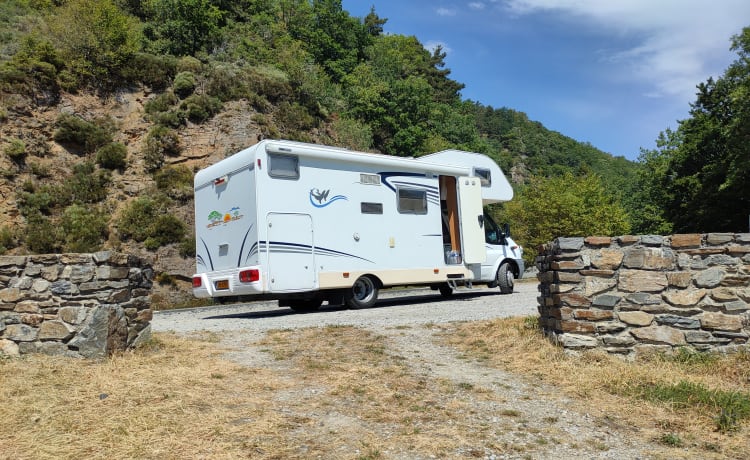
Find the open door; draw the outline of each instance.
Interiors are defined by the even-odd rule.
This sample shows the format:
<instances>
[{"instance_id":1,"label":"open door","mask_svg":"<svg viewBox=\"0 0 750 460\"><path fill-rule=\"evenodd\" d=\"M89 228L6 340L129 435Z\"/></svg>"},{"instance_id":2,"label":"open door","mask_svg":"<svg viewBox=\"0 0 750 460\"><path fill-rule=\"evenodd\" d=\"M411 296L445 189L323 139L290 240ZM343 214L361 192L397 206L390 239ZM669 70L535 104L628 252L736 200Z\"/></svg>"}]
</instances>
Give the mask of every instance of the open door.
<instances>
[{"instance_id":1,"label":"open door","mask_svg":"<svg viewBox=\"0 0 750 460\"><path fill-rule=\"evenodd\" d=\"M481 183L478 177L460 177L456 179L458 196L459 218L459 222L462 244L463 263L468 264L481 263L485 261L486 257L484 223Z\"/></svg>"}]
</instances>

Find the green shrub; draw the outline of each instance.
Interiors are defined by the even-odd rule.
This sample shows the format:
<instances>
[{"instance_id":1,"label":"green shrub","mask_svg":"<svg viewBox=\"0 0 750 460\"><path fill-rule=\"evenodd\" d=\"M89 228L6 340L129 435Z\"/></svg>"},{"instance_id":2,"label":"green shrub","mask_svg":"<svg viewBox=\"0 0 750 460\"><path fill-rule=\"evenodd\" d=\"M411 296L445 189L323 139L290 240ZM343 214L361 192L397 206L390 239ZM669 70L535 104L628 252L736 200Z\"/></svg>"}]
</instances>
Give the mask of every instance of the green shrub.
<instances>
[{"instance_id":1,"label":"green shrub","mask_svg":"<svg viewBox=\"0 0 750 460\"><path fill-rule=\"evenodd\" d=\"M124 170L127 164L126 160L127 154L127 150L126 146L120 143L113 142L104 146L97 151L96 160L101 167L111 170Z\"/></svg>"},{"instance_id":2,"label":"green shrub","mask_svg":"<svg viewBox=\"0 0 750 460\"><path fill-rule=\"evenodd\" d=\"M73 204L65 209L63 213L61 225L64 236L64 250L68 252L93 252L100 249L107 235L107 217L105 213L95 207Z\"/></svg>"},{"instance_id":3,"label":"green shrub","mask_svg":"<svg viewBox=\"0 0 750 460\"><path fill-rule=\"evenodd\" d=\"M182 165L178 166L166 166L155 172L154 179L158 189L164 192L171 198L176 199L181 201L185 201L192 197L193 191L193 173L188 167Z\"/></svg>"},{"instance_id":4,"label":"green shrub","mask_svg":"<svg viewBox=\"0 0 750 460\"><path fill-rule=\"evenodd\" d=\"M25 236L25 244L29 251L40 254L45 253L53 253L58 251L60 247L59 241L58 228L48 217L37 214L28 218L24 234Z\"/></svg>"},{"instance_id":5,"label":"green shrub","mask_svg":"<svg viewBox=\"0 0 750 460\"><path fill-rule=\"evenodd\" d=\"M12 161L17 164L22 164L24 161L27 154L26 150L26 146L24 142L19 139L14 138L10 140L10 142L3 150L5 155Z\"/></svg>"},{"instance_id":6,"label":"green shrub","mask_svg":"<svg viewBox=\"0 0 750 460\"><path fill-rule=\"evenodd\" d=\"M206 84L206 94L216 97L223 101L236 100L249 97L253 94L249 87L249 83L247 80L248 74L240 71L236 67L229 65L213 65Z\"/></svg>"},{"instance_id":7,"label":"green shrub","mask_svg":"<svg viewBox=\"0 0 750 460\"><path fill-rule=\"evenodd\" d=\"M184 111L188 119L196 123L201 123L209 119L221 110L222 104L218 98L206 95L195 95L195 94L186 98L180 105L180 109Z\"/></svg>"},{"instance_id":8,"label":"green shrub","mask_svg":"<svg viewBox=\"0 0 750 460\"><path fill-rule=\"evenodd\" d=\"M144 159L146 170L150 172L154 171L160 168L163 164L165 156L176 156L180 154L182 149L178 134L173 130L164 126L158 125L151 128L146 138L146 144L143 150Z\"/></svg>"},{"instance_id":9,"label":"green shrub","mask_svg":"<svg viewBox=\"0 0 750 460\"><path fill-rule=\"evenodd\" d=\"M98 148L111 142L114 129L114 122L109 118L101 118L94 121L90 122L78 116L70 114L62 114L57 120L55 124L56 130L53 136L54 140L59 143L73 145L82 148L85 153L92 153Z\"/></svg>"},{"instance_id":10,"label":"green shrub","mask_svg":"<svg viewBox=\"0 0 750 460\"><path fill-rule=\"evenodd\" d=\"M136 53L123 71L124 77L129 80L133 80L149 87L153 90L158 91L167 87L174 77L178 61L175 57L168 55L156 55L148 53Z\"/></svg>"},{"instance_id":11,"label":"green shrub","mask_svg":"<svg viewBox=\"0 0 750 460\"><path fill-rule=\"evenodd\" d=\"M192 56L184 56L179 59L177 63L176 70L179 72L191 72L194 74L199 74L201 71L203 66L202 62L198 59Z\"/></svg>"},{"instance_id":12,"label":"green shrub","mask_svg":"<svg viewBox=\"0 0 750 460\"><path fill-rule=\"evenodd\" d=\"M51 176L51 172L48 166L38 162L28 162L28 166L32 174L33 174L39 178L47 178Z\"/></svg>"},{"instance_id":13,"label":"green shrub","mask_svg":"<svg viewBox=\"0 0 750 460\"><path fill-rule=\"evenodd\" d=\"M306 108L296 103L281 102L278 106L277 118L282 126L288 130L299 131L308 131L316 126L316 119L308 112Z\"/></svg>"},{"instance_id":14,"label":"green shrub","mask_svg":"<svg viewBox=\"0 0 750 460\"><path fill-rule=\"evenodd\" d=\"M196 257L196 241L195 236L191 236L183 239L179 246L179 253L181 257L186 258Z\"/></svg>"},{"instance_id":15,"label":"green shrub","mask_svg":"<svg viewBox=\"0 0 750 460\"><path fill-rule=\"evenodd\" d=\"M147 101L144 106L144 109L147 114L155 114L168 111L180 101L172 91L166 91Z\"/></svg>"},{"instance_id":16,"label":"green shrub","mask_svg":"<svg viewBox=\"0 0 750 460\"><path fill-rule=\"evenodd\" d=\"M65 180L60 190L58 199L60 204L66 205L76 203L94 203L102 201L107 197L107 187L110 181L110 175L108 171L97 169L92 162L87 161L73 166L73 175Z\"/></svg>"},{"instance_id":17,"label":"green shrub","mask_svg":"<svg viewBox=\"0 0 750 460\"><path fill-rule=\"evenodd\" d=\"M145 247L150 250L154 250L166 244L181 242L187 230L183 221L168 213L169 199L157 196L156 198L143 197L133 200L122 212L117 222L120 235L125 239L132 239L138 242L143 242Z\"/></svg>"},{"instance_id":18,"label":"green shrub","mask_svg":"<svg viewBox=\"0 0 750 460\"><path fill-rule=\"evenodd\" d=\"M8 113L6 108L0 106L0 123L7 121L8 117Z\"/></svg>"},{"instance_id":19,"label":"green shrub","mask_svg":"<svg viewBox=\"0 0 750 460\"><path fill-rule=\"evenodd\" d=\"M13 248L17 247L18 242L16 236L9 226L5 226L0 229L0 255L4 254L9 250Z\"/></svg>"},{"instance_id":20,"label":"green shrub","mask_svg":"<svg viewBox=\"0 0 750 460\"><path fill-rule=\"evenodd\" d=\"M50 213L50 210L55 206L54 191L50 194L50 187L44 187L37 191L22 191L17 198L18 208L21 214L22 215L28 218L32 216L45 214L46 215Z\"/></svg>"},{"instance_id":21,"label":"green shrub","mask_svg":"<svg viewBox=\"0 0 750 460\"><path fill-rule=\"evenodd\" d=\"M194 93L197 84L195 75L191 72L179 72L175 77L173 84L173 90L175 94L179 97L184 99Z\"/></svg>"}]
</instances>

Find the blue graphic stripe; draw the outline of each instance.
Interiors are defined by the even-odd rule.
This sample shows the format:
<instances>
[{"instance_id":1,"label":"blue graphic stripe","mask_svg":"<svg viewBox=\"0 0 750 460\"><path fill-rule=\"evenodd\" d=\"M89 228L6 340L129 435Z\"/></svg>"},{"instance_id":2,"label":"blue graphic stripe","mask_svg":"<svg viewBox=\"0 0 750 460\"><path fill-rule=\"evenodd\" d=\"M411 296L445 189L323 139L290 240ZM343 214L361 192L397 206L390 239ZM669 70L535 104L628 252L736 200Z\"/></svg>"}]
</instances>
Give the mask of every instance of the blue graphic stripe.
<instances>
[{"instance_id":1,"label":"blue graphic stripe","mask_svg":"<svg viewBox=\"0 0 750 460\"><path fill-rule=\"evenodd\" d=\"M373 263L373 261L359 256L331 249L295 243L272 241L268 242L268 252L273 253L286 253L307 254L311 254L313 253L333 257L347 257L354 258ZM261 251L266 242L260 241Z\"/></svg>"},{"instance_id":2,"label":"blue graphic stripe","mask_svg":"<svg viewBox=\"0 0 750 460\"><path fill-rule=\"evenodd\" d=\"M243 239L239 253L238 259L238 263L237 267L239 268L241 265L242 261L241 256L244 250L244 247L248 236L253 226L253 224L251 224L248 229Z\"/></svg>"},{"instance_id":3,"label":"blue graphic stripe","mask_svg":"<svg viewBox=\"0 0 750 460\"><path fill-rule=\"evenodd\" d=\"M208 258L209 258L210 268L213 272L214 268L213 263L210 254L210 252L205 241L201 237L201 242L202 242L207 254ZM205 267L205 262L204 265Z\"/></svg>"},{"instance_id":4,"label":"blue graphic stripe","mask_svg":"<svg viewBox=\"0 0 750 460\"><path fill-rule=\"evenodd\" d=\"M258 253L258 244L256 241L251 247L245 260L245 264L247 264L247 260L254 255Z\"/></svg>"},{"instance_id":5,"label":"blue graphic stripe","mask_svg":"<svg viewBox=\"0 0 750 460\"><path fill-rule=\"evenodd\" d=\"M312 194L309 195L310 202L314 207L318 208L322 208L327 206L338 200L344 200L348 201L348 197L341 195L336 195L331 198L326 202L321 204L316 204L313 200L314 198Z\"/></svg>"}]
</instances>

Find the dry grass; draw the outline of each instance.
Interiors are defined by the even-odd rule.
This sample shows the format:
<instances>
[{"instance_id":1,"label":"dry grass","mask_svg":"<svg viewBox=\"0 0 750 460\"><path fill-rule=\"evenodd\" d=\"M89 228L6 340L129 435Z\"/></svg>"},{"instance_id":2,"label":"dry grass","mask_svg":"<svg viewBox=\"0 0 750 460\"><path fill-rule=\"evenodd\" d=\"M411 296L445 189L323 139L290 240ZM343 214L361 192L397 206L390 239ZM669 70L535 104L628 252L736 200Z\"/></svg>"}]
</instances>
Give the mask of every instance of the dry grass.
<instances>
[{"instance_id":1,"label":"dry grass","mask_svg":"<svg viewBox=\"0 0 750 460\"><path fill-rule=\"evenodd\" d=\"M702 355L680 354L673 358L656 356L631 362L600 352L586 352L574 357L568 355L545 339L535 324L535 318L515 318L461 324L454 330L445 331L444 339L447 343L458 348L471 357L482 361L489 366L504 369L523 376L530 380L552 385L579 401L583 410L599 411L604 420L622 420L626 425L635 427L648 438L668 446L692 449L689 458L700 458L713 454L726 455L732 458L750 458L750 424L746 417L733 424L731 432L718 432L719 411L700 404L682 406L663 402L652 402L653 398L644 397L644 389L682 387L681 382L717 393L742 395L745 402L750 394L750 354L706 358Z\"/></svg>"}]
</instances>

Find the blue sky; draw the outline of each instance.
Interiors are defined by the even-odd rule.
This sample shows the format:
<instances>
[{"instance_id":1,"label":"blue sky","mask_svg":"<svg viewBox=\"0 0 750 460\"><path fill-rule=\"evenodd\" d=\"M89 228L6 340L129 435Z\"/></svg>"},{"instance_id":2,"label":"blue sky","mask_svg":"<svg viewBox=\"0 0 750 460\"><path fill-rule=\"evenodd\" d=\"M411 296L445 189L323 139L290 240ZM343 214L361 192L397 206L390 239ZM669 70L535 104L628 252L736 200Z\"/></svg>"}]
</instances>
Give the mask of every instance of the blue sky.
<instances>
[{"instance_id":1,"label":"blue sky","mask_svg":"<svg viewBox=\"0 0 750 460\"><path fill-rule=\"evenodd\" d=\"M719 77L737 56L729 50L731 37L750 24L750 0L343 0L343 8L355 17L364 17L373 5L379 17L389 19L384 28L386 33L415 35L429 50L439 44L447 52L446 65L452 72L450 77L466 85L461 96L495 108L506 107L521 111L548 128L583 142L588 142L605 152L636 160L641 148L652 149L660 132L677 126L677 120L687 118L691 102L695 101L696 86L710 77Z\"/></svg>"}]
</instances>

